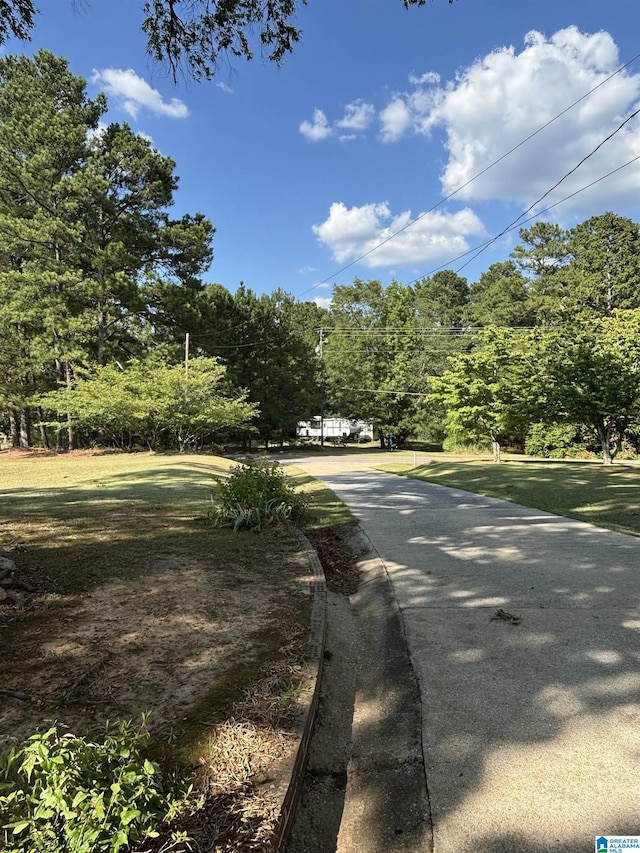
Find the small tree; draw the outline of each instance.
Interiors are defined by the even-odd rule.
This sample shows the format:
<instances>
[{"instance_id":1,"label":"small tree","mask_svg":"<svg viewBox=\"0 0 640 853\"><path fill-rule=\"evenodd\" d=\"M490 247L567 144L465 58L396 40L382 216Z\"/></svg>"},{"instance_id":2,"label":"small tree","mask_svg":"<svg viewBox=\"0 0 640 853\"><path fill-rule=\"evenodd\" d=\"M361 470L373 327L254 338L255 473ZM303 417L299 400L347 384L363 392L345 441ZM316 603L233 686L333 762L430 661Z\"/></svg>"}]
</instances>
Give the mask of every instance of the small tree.
<instances>
[{"instance_id":1,"label":"small tree","mask_svg":"<svg viewBox=\"0 0 640 853\"><path fill-rule=\"evenodd\" d=\"M225 368L214 359L200 357L192 359L187 365L168 365L159 352L143 360L133 359L124 370L112 365L99 367L78 380L70 387L43 395L38 402L48 410L69 412L75 425L86 431L101 433L111 442L130 447L136 438L154 449L163 433L169 435L173 444L183 450L196 440L210 433L246 424L257 413L256 405L247 403L245 391L232 392L225 383ZM53 422L52 426L61 427L60 423Z\"/></svg>"},{"instance_id":2,"label":"small tree","mask_svg":"<svg viewBox=\"0 0 640 853\"><path fill-rule=\"evenodd\" d=\"M597 437L602 449L603 464L611 464L621 447L628 428L640 419L640 309L614 311L613 317L601 318L575 329L548 334L541 337L536 350L538 373L535 382L539 392L537 407L541 419L545 422L564 421L588 427Z\"/></svg>"},{"instance_id":3,"label":"small tree","mask_svg":"<svg viewBox=\"0 0 640 853\"><path fill-rule=\"evenodd\" d=\"M431 399L443 405L446 411L446 432L474 441L490 440L493 446L494 462L500 462L501 444L513 435L523 435L526 429L528 407L525 402L530 393L526 381L527 372L524 340L526 334L489 326L481 335L477 345L471 353L459 353L449 359L449 366L441 377L433 378Z\"/></svg>"}]
</instances>

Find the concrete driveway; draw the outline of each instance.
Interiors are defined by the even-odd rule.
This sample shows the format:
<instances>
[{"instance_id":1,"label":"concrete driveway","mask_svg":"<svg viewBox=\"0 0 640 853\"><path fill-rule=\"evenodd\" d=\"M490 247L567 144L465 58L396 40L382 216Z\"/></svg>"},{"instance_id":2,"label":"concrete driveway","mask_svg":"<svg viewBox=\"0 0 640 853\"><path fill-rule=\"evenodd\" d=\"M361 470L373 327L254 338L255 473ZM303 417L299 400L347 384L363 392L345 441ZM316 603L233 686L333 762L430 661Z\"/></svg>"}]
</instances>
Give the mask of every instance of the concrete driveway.
<instances>
[{"instance_id":1,"label":"concrete driveway","mask_svg":"<svg viewBox=\"0 0 640 853\"><path fill-rule=\"evenodd\" d=\"M322 480L353 510L389 574L402 616L422 704L422 737L435 853L495 853L499 851L580 853L593 850L596 835L640 835L640 540L518 505L371 470L388 454L376 457L316 456L288 460Z\"/></svg>"}]
</instances>

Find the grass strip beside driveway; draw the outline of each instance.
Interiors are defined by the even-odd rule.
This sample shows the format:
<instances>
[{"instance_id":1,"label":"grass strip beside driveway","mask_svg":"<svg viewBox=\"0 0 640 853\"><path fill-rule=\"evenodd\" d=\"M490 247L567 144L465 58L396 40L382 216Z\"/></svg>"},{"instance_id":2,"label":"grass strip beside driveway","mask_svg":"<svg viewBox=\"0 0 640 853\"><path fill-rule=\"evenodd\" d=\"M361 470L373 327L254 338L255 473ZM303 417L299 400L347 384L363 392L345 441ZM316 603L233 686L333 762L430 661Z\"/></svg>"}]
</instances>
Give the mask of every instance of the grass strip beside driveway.
<instances>
[{"instance_id":1,"label":"grass strip beside driveway","mask_svg":"<svg viewBox=\"0 0 640 853\"><path fill-rule=\"evenodd\" d=\"M485 461L436 461L416 466L400 463L382 466L381 470L510 501L632 535L640 535L640 468L630 464L607 466L594 462L510 460L499 464Z\"/></svg>"}]
</instances>

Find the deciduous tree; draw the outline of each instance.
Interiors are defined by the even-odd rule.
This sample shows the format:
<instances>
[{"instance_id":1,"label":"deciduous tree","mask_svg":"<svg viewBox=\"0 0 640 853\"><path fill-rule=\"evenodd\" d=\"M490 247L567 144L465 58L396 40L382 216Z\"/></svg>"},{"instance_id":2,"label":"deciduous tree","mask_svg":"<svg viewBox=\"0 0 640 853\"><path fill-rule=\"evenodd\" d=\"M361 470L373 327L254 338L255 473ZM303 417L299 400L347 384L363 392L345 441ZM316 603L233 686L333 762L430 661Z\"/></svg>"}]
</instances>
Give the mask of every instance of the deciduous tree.
<instances>
[{"instance_id":1,"label":"deciduous tree","mask_svg":"<svg viewBox=\"0 0 640 853\"><path fill-rule=\"evenodd\" d=\"M536 367L534 379L538 394L537 409L541 420L548 422L565 422L581 425L591 430L600 443L604 464L610 464L621 447L629 427L640 422L640 309L614 311L613 316L593 319L568 329L541 335L534 351Z\"/></svg>"},{"instance_id":2,"label":"deciduous tree","mask_svg":"<svg viewBox=\"0 0 640 853\"><path fill-rule=\"evenodd\" d=\"M469 289L469 300L464 313L465 325L476 326L487 326L494 325L507 327L528 326L533 322L526 280L512 259L492 264Z\"/></svg>"},{"instance_id":3,"label":"deciduous tree","mask_svg":"<svg viewBox=\"0 0 640 853\"><path fill-rule=\"evenodd\" d=\"M500 462L501 446L506 440L526 434L529 409L527 402L531 392L528 386L529 371L527 333L490 326L482 332L474 349L468 353L458 353L450 359L448 367L440 377L432 379L432 397L446 409L447 433L466 441L492 441L495 462Z\"/></svg>"},{"instance_id":4,"label":"deciduous tree","mask_svg":"<svg viewBox=\"0 0 640 853\"><path fill-rule=\"evenodd\" d=\"M278 63L295 48L303 32L294 24L297 12L309 0L270 0L266 4L260 0L146 0L142 6L144 16L141 26L147 37L147 50L152 57L168 65L175 80L181 70L198 80L212 78L216 72L220 58L228 55L249 59L253 57L256 43L269 60ZM0 45L11 35L24 40L28 39L37 9L32 0L0 0ZM426 5L427 0L400 0L405 7Z\"/></svg>"},{"instance_id":5,"label":"deciduous tree","mask_svg":"<svg viewBox=\"0 0 640 853\"><path fill-rule=\"evenodd\" d=\"M257 406L246 401L246 392L232 391L225 377L225 368L214 359L198 357L189 360L188 364L170 364L159 351L145 359L133 359L123 368L113 364L101 366L74 379L70 387L50 392L39 399L41 406L51 411L69 413L76 428L93 437L99 436L128 450L137 442L146 444L151 450L161 442L168 447L178 447L183 450L208 436L243 426L256 414ZM63 424L54 419L50 424L59 429Z\"/></svg>"}]
</instances>

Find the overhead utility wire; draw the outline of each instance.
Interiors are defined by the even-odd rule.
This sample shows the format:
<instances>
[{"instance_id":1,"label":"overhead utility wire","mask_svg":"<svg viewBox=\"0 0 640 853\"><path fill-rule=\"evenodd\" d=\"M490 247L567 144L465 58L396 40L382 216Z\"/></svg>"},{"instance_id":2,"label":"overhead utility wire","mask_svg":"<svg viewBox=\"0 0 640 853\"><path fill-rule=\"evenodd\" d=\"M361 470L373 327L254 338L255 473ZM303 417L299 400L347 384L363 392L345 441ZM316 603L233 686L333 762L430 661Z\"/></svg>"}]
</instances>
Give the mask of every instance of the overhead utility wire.
<instances>
[{"instance_id":1,"label":"overhead utility wire","mask_svg":"<svg viewBox=\"0 0 640 853\"><path fill-rule=\"evenodd\" d=\"M536 219L541 215L548 212L632 164L640 160L640 154L630 160L561 199L538 212L534 215L524 220L517 225L513 225L501 232L502 236L518 227ZM431 275L474 252L481 253L477 250L482 250L495 241L498 235L470 249L466 252L408 282L403 286L410 286ZM261 346L272 342L264 339L238 344L223 345L225 344L216 345L215 349L236 349ZM199 340L217 337L219 333L195 334L193 338ZM428 334L435 334L439 330L429 330ZM339 331L334 329L332 335ZM369 330L359 330L364 333Z\"/></svg>"},{"instance_id":2,"label":"overhead utility wire","mask_svg":"<svg viewBox=\"0 0 640 853\"><path fill-rule=\"evenodd\" d=\"M545 208L516 225L512 225L501 233L505 234L518 227L536 219L541 215L548 212L632 164L640 160L640 154L625 163L619 166L602 176ZM466 252L408 282L403 286L409 286L418 282L422 279L430 276L472 253L484 249L498 238L494 237L470 249ZM272 342L267 339L263 339L244 343L225 345L224 344L216 345L214 349L234 349L262 346ZM195 334L193 338L199 340L217 337L219 333ZM434 334L439 330L429 330L429 334ZM334 334L339 331L334 329L330 331ZM368 330L360 330L364 333Z\"/></svg>"},{"instance_id":3,"label":"overhead utility wire","mask_svg":"<svg viewBox=\"0 0 640 853\"><path fill-rule=\"evenodd\" d=\"M459 272L481 254L489 246L509 231L515 228L522 218L536 206L563 182L574 173L606 143L614 137L627 123L640 114L640 107L631 114L611 133L600 142L591 152L584 157L570 170L566 173L550 188L524 211L508 226L490 240L474 255L465 262L456 272Z\"/></svg>"},{"instance_id":4,"label":"overhead utility wire","mask_svg":"<svg viewBox=\"0 0 640 853\"><path fill-rule=\"evenodd\" d=\"M521 225L525 225L545 213L547 213L560 205L591 188L615 174L632 165L640 160L640 153L637 157L633 157L625 163L608 172L604 175L602 175L579 189L562 198L539 211L534 215L520 222L520 216L515 222L520 224L513 224L506 228L497 235L487 240L483 243L468 250L462 254L443 264L413 279L403 286L407 287L418 282L423 278L427 278L442 269L460 260L473 252L477 252L476 257L486 248L496 241L501 236L505 236L509 231L513 231ZM250 347L261 346L265 344L271 344L272 342L265 339L257 341L251 341L247 343L239 344L217 344L213 349L240 349L246 347ZM212 332L208 334L204 334L194 335L194 338L200 340L204 338L210 338L217 337L218 333L216 332ZM550 191L549 189L535 204L539 204L540 200L549 194L554 188L553 186ZM640 112L640 109L636 112L623 122L624 124ZM428 334L435 334L438 330L428 330ZM468 264L464 264L463 266L458 268L458 272L465 267ZM330 331L334 334L339 331L337 329L333 329ZM470 258L467 263L471 263L474 258ZM556 185L560 184L564 179L563 177ZM512 328L526 328L523 326L518 326ZM524 211L521 215L522 217L528 212ZM603 140L600 144L601 145L608 140ZM368 330L362 329L361 332L367 332ZM459 330L450 330L455 331L457 335ZM470 328L469 331L476 331ZM441 330L449 332L449 330ZM481 327L477 327L479 330Z\"/></svg>"},{"instance_id":5,"label":"overhead utility wire","mask_svg":"<svg viewBox=\"0 0 640 853\"><path fill-rule=\"evenodd\" d=\"M428 209L415 218L343 267L301 293L301 296L328 282L371 254L460 192L476 180L552 124L628 67L640 57L639 53L567 107L499 157L482 170L447 195L442 198Z\"/></svg>"},{"instance_id":6,"label":"overhead utility wire","mask_svg":"<svg viewBox=\"0 0 640 853\"><path fill-rule=\"evenodd\" d=\"M401 391L381 389L363 389L359 388L355 389L346 387L341 387L336 390L343 390L348 391L370 393L391 394L407 396L413 396L426 397L428 392L419 392Z\"/></svg>"},{"instance_id":7,"label":"overhead utility wire","mask_svg":"<svg viewBox=\"0 0 640 853\"><path fill-rule=\"evenodd\" d=\"M465 326L460 328L452 327L438 329L397 327L384 327L363 329L339 327L325 330L333 336L348 337L369 336L373 337L382 335L427 337L442 338L461 338L468 334L474 334L484 331L485 327L477 326ZM499 328L527 331L540 328L534 325L526 326L503 326Z\"/></svg>"},{"instance_id":8,"label":"overhead utility wire","mask_svg":"<svg viewBox=\"0 0 640 853\"><path fill-rule=\"evenodd\" d=\"M616 173L640 160L640 154L630 160L568 195L551 205L537 212L532 216L507 228L499 235L495 236L457 256L452 259L406 283L406 286L416 283L422 279L428 277L441 270L450 267L450 265L464 258L468 255L474 252L478 254L497 239L510 231L537 219L542 215L559 206L574 197L587 190ZM459 272L466 264L458 268Z\"/></svg>"}]
</instances>

